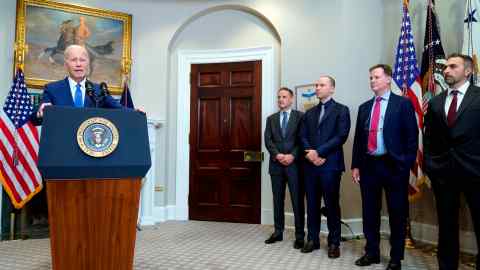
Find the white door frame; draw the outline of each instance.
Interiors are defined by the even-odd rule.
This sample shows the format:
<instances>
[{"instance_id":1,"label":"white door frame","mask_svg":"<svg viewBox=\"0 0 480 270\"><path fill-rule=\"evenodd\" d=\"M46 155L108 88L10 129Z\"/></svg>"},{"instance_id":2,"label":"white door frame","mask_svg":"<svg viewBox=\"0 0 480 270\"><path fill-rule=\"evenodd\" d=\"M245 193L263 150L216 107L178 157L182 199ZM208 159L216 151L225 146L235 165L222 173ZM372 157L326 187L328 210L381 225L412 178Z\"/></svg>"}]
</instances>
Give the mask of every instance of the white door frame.
<instances>
[{"instance_id":1,"label":"white door frame","mask_svg":"<svg viewBox=\"0 0 480 270\"><path fill-rule=\"evenodd\" d=\"M177 136L176 161L176 201L175 218L178 220L188 220L189 168L189 153L190 103L190 73L192 64L232 62L240 62L258 60L262 61L262 92L261 98L262 130L264 130L266 119L275 109L275 81L274 48L269 46L264 47L237 49L213 50L178 50L178 75L177 115L177 125L176 132ZM265 180L268 179L268 162L262 162L262 173L261 194L265 194L266 190ZM264 200L262 195L261 205L262 213L261 222L265 224L266 218L264 214L265 204L268 204L268 200ZM265 152L264 141L262 135L262 151Z\"/></svg>"}]
</instances>

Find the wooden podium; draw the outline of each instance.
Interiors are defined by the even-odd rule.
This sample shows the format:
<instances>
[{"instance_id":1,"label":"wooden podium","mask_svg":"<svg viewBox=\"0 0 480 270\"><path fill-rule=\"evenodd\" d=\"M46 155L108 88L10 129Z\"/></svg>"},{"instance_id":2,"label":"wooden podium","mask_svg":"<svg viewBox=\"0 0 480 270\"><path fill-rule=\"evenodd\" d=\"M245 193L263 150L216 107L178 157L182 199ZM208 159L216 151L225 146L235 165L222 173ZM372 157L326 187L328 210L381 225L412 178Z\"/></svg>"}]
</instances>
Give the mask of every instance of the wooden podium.
<instances>
[{"instance_id":1,"label":"wooden podium","mask_svg":"<svg viewBox=\"0 0 480 270\"><path fill-rule=\"evenodd\" d=\"M111 110L87 108L83 109L64 107L51 107L46 110L42 130L39 155L39 168L46 182L49 216L52 263L53 270L102 270L133 269L133 264L141 181L151 165L146 120L145 115L131 110ZM77 140L78 129L82 123L93 118L102 118L111 121L118 131L118 145L112 153L104 157L92 157L82 151Z\"/></svg>"}]
</instances>

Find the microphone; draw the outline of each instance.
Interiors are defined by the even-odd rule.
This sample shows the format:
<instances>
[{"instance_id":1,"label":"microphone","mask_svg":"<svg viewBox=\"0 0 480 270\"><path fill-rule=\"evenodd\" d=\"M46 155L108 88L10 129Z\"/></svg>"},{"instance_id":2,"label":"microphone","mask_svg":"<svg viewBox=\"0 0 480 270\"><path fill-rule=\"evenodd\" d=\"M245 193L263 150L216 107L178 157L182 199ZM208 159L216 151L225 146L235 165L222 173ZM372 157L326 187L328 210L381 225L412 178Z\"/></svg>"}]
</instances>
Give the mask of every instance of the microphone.
<instances>
[{"instance_id":1,"label":"microphone","mask_svg":"<svg viewBox=\"0 0 480 270\"><path fill-rule=\"evenodd\" d=\"M101 82L100 85L100 96L104 97L110 95L107 84L106 82Z\"/></svg>"},{"instance_id":2,"label":"microphone","mask_svg":"<svg viewBox=\"0 0 480 270\"><path fill-rule=\"evenodd\" d=\"M85 83L86 94L91 98L93 98L95 94L94 90L94 86L92 82L88 80L86 80Z\"/></svg>"},{"instance_id":3,"label":"microphone","mask_svg":"<svg viewBox=\"0 0 480 270\"><path fill-rule=\"evenodd\" d=\"M88 95L91 100L95 105L95 107L99 107L97 105L97 99L95 93L94 86L92 82L88 80L86 80L85 83L86 95Z\"/></svg>"}]
</instances>

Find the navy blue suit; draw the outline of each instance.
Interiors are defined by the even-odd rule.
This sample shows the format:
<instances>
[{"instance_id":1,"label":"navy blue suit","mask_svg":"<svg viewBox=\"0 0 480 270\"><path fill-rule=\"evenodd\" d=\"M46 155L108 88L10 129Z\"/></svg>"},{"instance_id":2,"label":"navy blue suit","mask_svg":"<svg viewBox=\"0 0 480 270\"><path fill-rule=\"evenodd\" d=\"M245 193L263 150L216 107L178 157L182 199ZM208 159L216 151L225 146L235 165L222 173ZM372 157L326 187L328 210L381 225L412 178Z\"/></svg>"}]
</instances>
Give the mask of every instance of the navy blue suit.
<instances>
[{"instance_id":1,"label":"navy blue suit","mask_svg":"<svg viewBox=\"0 0 480 270\"><path fill-rule=\"evenodd\" d=\"M42 99L40 105L44 103L51 103L52 105L63 106L69 106L74 107L74 101L71 92L68 77L64 78L66 79L52 82L45 85L44 90L42 94ZM107 95L98 107L103 108L122 108L121 104L115 99L111 96ZM95 104L87 94L85 94L84 103L84 107L95 107ZM43 118L38 118L35 111L31 116L32 122L36 125L41 125ZM100 94L100 89L99 84L94 83L93 86L95 93Z\"/></svg>"},{"instance_id":2,"label":"navy blue suit","mask_svg":"<svg viewBox=\"0 0 480 270\"><path fill-rule=\"evenodd\" d=\"M68 77L65 79L49 83L45 85L42 97L41 103L52 103L52 105L65 106L74 106L74 103L70 88ZM107 96L99 105L99 107L104 108L122 108L121 104L111 96ZM84 103L84 107L95 107L94 102L85 94ZM96 93L100 93L100 89L99 85L94 83L94 90Z\"/></svg>"},{"instance_id":3,"label":"navy blue suit","mask_svg":"<svg viewBox=\"0 0 480 270\"><path fill-rule=\"evenodd\" d=\"M323 195L327 213L327 223L329 231L328 244L331 245L339 246L341 236L339 194L341 175L345 168L344 161L343 146L348 136L350 128L350 121L349 108L331 99L325 103L325 111L320 124L319 119L321 111L321 103L305 113L300 132L300 136L303 148L316 150L319 156L326 159L325 163L317 167L306 159L304 163L305 181L305 187L307 199L307 213L308 241L313 241L314 245L319 246L320 218L320 203Z\"/></svg>"},{"instance_id":4,"label":"navy blue suit","mask_svg":"<svg viewBox=\"0 0 480 270\"><path fill-rule=\"evenodd\" d=\"M369 154L367 149L370 124L370 117L374 102L373 98L359 106L354 139L352 159L352 167L360 170L360 184L362 199L363 229L367 241L365 251L368 255L376 257L380 255L379 245L380 239L380 215L382 200L382 189L385 189L391 233L390 239L391 249L390 256L392 261L398 261L403 260L406 222L408 215L408 190L410 169L415 162L418 145L418 128L413 106L408 99L391 93L384 116L383 134L384 142L387 153L382 156L373 156Z\"/></svg>"}]
</instances>

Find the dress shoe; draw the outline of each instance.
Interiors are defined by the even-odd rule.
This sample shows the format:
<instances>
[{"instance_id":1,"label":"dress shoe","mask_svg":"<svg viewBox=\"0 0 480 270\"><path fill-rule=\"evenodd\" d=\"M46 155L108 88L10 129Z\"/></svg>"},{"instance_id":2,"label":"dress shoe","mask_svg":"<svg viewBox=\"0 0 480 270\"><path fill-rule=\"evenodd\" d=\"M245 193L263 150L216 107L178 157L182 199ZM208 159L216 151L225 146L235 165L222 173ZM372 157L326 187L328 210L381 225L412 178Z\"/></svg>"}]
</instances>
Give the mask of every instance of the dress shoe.
<instances>
[{"instance_id":1,"label":"dress shoe","mask_svg":"<svg viewBox=\"0 0 480 270\"><path fill-rule=\"evenodd\" d=\"M360 266L368 266L372 264L376 264L380 263L380 258L377 256L371 256L367 254L366 254L360 258L359 259L355 261L355 265Z\"/></svg>"},{"instance_id":2,"label":"dress shoe","mask_svg":"<svg viewBox=\"0 0 480 270\"><path fill-rule=\"evenodd\" d=\"M265 240L265 244L272 244L276 242L281 241L283 240L283 236L281 235L272 234L269 238Z\"/></svg>"},{"instance_id":3,"label":"dress shoe","mask_svg":"<svg viewBox=\"0 0 480 270\"><path fill-rule=\"evenodd\" d=\"M340 250L338 246L334 245L330 245L328 249L328 257L333 259L336 258L340 257Z\"/></svg>"},{"instance_id":4,"label":"dress shoe","mask_svg":"<svg viewBox=\"0 0 480 270\"><path fill-rule=\"evenodd\" d=\"M319 244L315 244L313 241L309 241L306 243L305 244L301 250L302 253L308 253L312 252L312 251L320 248L320 246Z\"/></svg>"},{"instance_id":5,"label":"dress shoe","mask_svg":"<svg viewBox=\"0 0 480 270\"><path fill-rule=\"evenodd\" d=\"M293 244L294 249L301 249L304 245L304 240L302 239L298 239L294 241L294 246Z\"/></svg>"},{"instance_id":6,"label":"dress shoe","mask_svg":"<svg viewBox=\"0 0 480 270\"><path fill-rule=\"evenodd\" d=\"M386 269L387 270L401 270L401 264L400 262L390 261Z\"/></svg>"}]
</instances>

